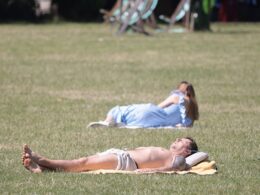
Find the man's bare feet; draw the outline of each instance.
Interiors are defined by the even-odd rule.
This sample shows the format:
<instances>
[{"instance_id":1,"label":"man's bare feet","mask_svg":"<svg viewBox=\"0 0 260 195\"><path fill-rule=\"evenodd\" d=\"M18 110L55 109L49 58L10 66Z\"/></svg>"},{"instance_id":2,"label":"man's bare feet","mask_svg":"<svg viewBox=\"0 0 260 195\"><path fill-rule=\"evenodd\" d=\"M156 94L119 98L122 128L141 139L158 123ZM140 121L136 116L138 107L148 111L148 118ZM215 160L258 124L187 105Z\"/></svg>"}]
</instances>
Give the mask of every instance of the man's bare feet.
<instances>
[{"instance_id":1,"label":"man's bare feet","mask_svg":"<svg viewBox=\"0 0 260 195\"><path fill-rule=\"evenodd\" d=\"M23 162L23 164L25 168L33 173L41 173L42 171L41 167L36 163L29 158L26 158Z\"/></svg>"},{"instance_id":2,"label":"man's bare feet","mask_svg":"<svg viewBox=\"0 0 260 195\"><path fill-rule=\"evenodd\" d=\"M24 146L24 150L23 148L25 154L28 156L30 156L31 159L38 164L40 164L40 160L44 158L38 154L34 152L29 148L27 144L25 144Z\"/></svg>"},{"instance_id":3,"label":"man's bare feet","mask_svg":"<svg viewBox=\"0 0 260 195\"><path fill-rule=\"evenodd\" d=\"M31 149L27 146L29 145L24 145L23 150L22 158L22 162L25 168L34 173L39 173L43 171L43 168L34 161L32 155L32 153Z\"/></svg>"}]
</instances>

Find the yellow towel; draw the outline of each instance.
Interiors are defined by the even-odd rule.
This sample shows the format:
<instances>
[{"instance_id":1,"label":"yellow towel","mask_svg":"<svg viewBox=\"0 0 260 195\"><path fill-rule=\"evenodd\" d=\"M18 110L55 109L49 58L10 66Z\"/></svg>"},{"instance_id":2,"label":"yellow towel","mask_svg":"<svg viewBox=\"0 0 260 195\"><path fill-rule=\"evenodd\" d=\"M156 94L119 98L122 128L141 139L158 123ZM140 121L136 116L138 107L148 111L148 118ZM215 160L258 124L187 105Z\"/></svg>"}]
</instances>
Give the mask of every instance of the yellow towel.
<instances>
[{"instance_id":1,"label":"yellow towel","mask_svg":"<svg viewBox=\"0 0 260 195\"><path fill-rule=\"evenodd\" d=\"M179 171L176 173L181 174L192 173L202 175L206 175L213 174L217 172L216 164L215 161L212 161L208 162L202 162L194 166L188 171Z\"/></svg>"},{"instance_id":2,"label":"yellow towel","mask_svg":"<svg viewBox=\"0 0 260 195\"><path fill-rule=\"evenodd\" d=\"M186 171L176 171L160 172L160 174L184 174L191 173L201 175L209 175L214 174L217 172L216 165L215 161L212 161L208 162L204 161L192 167L190 170ZM105 174L112 173L129 174L152 174L148 172L147 173L143 173L132 171L114 170L97 170L95 171L91 171L85 172L83 173L92 174Z\"/></svg>"}]
</instances>

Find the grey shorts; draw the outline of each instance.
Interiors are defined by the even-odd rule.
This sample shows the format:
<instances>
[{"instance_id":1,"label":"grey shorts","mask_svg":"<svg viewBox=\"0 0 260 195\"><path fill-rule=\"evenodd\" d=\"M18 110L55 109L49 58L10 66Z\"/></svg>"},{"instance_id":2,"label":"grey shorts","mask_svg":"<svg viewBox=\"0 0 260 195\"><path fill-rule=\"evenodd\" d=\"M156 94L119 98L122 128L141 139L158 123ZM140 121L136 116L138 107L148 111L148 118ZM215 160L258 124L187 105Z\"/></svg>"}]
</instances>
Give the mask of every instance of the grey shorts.
<instances>
[{"instance_id":1,"label":"grey shorts","mask_svg":"<svg viewBox=\"0 0 260 195\"><path fill-rule=\"evenodd\" d=\"M109 149L101 153L98 153L99 155L114 154L117 156L118 160L118 164L116 170L123 170L132 171L137 169L138 168L136 163L131 157L128 152L120 149L111 148L113 149Z\"/></svg>"}]
</instances>

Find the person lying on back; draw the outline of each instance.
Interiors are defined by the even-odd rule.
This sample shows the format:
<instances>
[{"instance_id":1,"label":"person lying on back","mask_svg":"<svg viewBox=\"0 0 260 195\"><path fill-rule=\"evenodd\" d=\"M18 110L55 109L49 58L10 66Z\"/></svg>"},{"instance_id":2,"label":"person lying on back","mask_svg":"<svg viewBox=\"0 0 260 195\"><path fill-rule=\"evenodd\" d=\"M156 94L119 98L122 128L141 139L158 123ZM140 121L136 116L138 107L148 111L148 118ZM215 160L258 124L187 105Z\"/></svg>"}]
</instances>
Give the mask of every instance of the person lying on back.
<instances>
[{"instance_id":1,"label":"person lying on back","mask_svg":"<svg viewBox=\"0 0 260 195\"><path fill-rule=\"evenodd\" d=\"M139 147L132 150L128 150L110 149L104 152L93 155L72 160L52 160L37 154L30 149L28 145L24 145L23 150L22 158L22 162L25 168L34 173L40 173L46 171L53 171L76 172L83 172L103 169L114 170L122 170L144 172L160 172L176 170L183 170L188 169L185 162L185 157L186 157L195 152L198 151L198 147L196 143L192 138L189 137L179 138L171 144L169 150L161 147L156 147L152 146L148 147Z\"/></svg>"}]
</instances>

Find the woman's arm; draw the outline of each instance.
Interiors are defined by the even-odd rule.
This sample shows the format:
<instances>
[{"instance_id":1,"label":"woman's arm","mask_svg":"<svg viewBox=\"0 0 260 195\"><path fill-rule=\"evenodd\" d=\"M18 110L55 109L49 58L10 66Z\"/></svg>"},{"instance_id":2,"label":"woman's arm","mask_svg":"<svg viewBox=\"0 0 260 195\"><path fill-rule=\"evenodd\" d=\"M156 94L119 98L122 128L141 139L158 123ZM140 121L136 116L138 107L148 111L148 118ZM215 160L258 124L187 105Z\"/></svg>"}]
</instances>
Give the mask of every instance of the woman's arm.
<instances>
[{"instance_id":1,"label":"woman's arm","mask_svg":"<svg viewBox=\"0 0 260 195\"><path fill-rule=\"evenodd\" d=\"M160 103L159 102L158 107L163 108L170 106L172 104L178 104L179 100L179 96L175 95L172 95L170 96Z\"/></svg>"}]
</instances>

